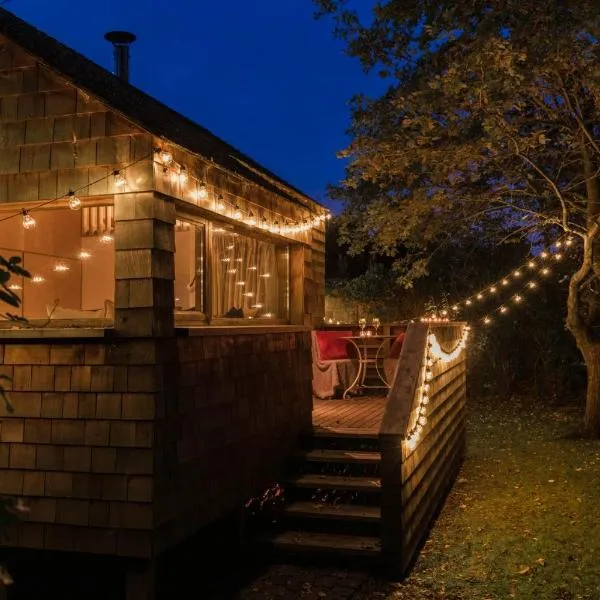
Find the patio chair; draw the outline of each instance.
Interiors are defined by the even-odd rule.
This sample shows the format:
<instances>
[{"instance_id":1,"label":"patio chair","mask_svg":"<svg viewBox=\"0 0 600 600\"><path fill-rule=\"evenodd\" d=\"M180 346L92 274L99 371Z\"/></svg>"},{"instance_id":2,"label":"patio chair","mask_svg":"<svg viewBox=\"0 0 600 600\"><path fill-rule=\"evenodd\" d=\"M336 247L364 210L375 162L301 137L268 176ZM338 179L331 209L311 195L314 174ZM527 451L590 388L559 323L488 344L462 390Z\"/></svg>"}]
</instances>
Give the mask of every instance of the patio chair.
<instances>
[{"instance_id":1,"label":"patio chair","mask_svg":"<svg viewBox=\"0 0 600 600\"><path fill-rule=\"evenodd\" d=\"M312 368L313 374L312 385L314 397L323 398L330 398L347 389L350 384L356 376L357 368L356 360L352 358L350 343L342 338L353 335L352 331L312 331Z\"/></svg>"}]
</instances>

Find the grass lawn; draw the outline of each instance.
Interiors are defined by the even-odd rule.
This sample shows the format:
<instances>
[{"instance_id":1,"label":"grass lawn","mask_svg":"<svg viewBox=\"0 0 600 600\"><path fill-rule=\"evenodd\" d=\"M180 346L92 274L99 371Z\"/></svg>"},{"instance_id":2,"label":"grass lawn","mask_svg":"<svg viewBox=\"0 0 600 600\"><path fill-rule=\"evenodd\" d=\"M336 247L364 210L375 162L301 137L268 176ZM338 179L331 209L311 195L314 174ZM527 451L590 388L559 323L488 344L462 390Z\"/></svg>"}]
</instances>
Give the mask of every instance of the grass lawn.
<instances>
[{"instance_id":1,"label":"grass lawn","mask_svg":"<svg viewBox=\"0 0 600 600\"><path fill-rule=\"evenodd\" d=\"M409 579L401 584L391 584L373 579L361 593L361 600L383 598L390 600L412 599L463 600L503 599L568 600L575 599L600 600L600 442L583 439L575 434L582 420L582 407L541 407L525 401L488 401L470 402L467 457L460 475Z\"/></svg>"}]
</instances>

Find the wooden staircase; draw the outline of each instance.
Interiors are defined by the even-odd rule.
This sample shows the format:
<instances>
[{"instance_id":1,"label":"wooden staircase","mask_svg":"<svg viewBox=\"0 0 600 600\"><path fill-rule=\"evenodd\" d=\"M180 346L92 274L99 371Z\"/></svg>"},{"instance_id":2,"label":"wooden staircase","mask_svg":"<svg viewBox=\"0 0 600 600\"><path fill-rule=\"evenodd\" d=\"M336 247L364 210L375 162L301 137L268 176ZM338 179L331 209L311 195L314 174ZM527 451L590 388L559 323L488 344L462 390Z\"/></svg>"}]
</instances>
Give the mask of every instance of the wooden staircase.
<instances>
[{"instance_id":1,"label":"wooden staircase","mask_svg":"<svg viewBox=\"0 0 600 600\"><path fill-rule=\"evenodd\" d=\"M380 504L381 485L379 471L381 457L377 435L353 431L332 431L315 429L312 435L303 440L302 448L294 463L291 476L282 482L285 492L285 504L277 520L276 528L265 540L275 554L286 557L299 556L321 560L338 558L377 561L380 556L381 511Z\"/></svg>"}]
</instances>

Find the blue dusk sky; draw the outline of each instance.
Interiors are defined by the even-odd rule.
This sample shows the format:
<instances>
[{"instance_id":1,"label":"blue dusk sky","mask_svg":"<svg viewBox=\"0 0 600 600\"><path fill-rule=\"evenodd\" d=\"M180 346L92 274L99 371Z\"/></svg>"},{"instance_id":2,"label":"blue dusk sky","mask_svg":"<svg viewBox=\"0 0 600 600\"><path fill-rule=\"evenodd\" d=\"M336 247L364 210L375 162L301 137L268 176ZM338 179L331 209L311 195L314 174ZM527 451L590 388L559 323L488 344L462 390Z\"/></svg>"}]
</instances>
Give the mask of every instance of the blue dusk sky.
<instances>
[{"instance_id":1,"label":"blue dusk sky","mask_svg":"<svg viewBox=\"0 0 600 600\"><path fill-rule=\"evenodd\" d=\"M344 175L344 163L335 156L348 142L346 132L350 117L348 102L354 93L376 94L384 89L381 80L363 73L358 62L343 53L343 43L332 36L332 19L314 20L311 0L167 0L104 0L101 4L84 0L9 0L4 7L104 67L113 70L112 46L102 38L105 32L116 29L132 31L139 37L131 51L131 83L202 125L317 200L337 209L325 196L327 183L337 183Z\"/></svg>"}]
</instances>

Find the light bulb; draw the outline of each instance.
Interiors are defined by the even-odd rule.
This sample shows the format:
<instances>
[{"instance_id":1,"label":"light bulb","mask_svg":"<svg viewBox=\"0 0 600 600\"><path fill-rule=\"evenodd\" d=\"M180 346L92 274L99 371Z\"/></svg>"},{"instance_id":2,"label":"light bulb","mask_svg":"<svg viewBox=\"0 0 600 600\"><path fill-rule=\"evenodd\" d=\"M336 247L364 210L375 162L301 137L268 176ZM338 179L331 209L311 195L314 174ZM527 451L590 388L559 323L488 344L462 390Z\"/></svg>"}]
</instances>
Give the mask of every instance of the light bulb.
<instances>
[{"instance_id":1,"label":"light bulb","mask_svg":"<svg viewBox=\"0 0 600 600\"><path fill-rule=\"evenodd\" d=\"M484 324L490 324L492 322L491 318L487 317L485 317L484 320Z\"/></svg>"},{"instance_id":2,"label":"light bulb","mask_svg":"<svg viewBox=\"0 0 600 600\"><path fill-rule=\"evenodd\" d=\"M507 279L503 279L502 281L502 285L505 286L509 285L509 280Z\"/></svg>"},{"instance_id":3,"label":"light bulb","mask_svg":"<svg viewBox=\"0 0 600 600\"><path fill-rule=\"evenodd\" d=\"M27 230L29 230L33 229L36 225L36 221L26 210L22 210L22 223L23 227Z\"/></svg>"},{"instance_id":4,"label":"light bulb","mask_svg":"<svg viewBox=\"0 0 600 600\"><path fill-rule=\"evenodd\" d=\"M520 303L522 301L522 297L520 295L516 295L514 298L515 302Z\"/></svg>"},{"instance_id":5,"label":"light bulb","mask_svg":"<svg viewBox=\"0 0 600 600\"><path fill-rule=\"evenodd\" d=\"M216 209L217 211L222 212L225 210L225 204L223 200L223 196L221 195L219 195L216 202Z\"/></svg>"},{"instance_id":6,"label":"light bulb","mask_svg":"<svg viewBox=\"0 0 600 600\"><path fill-rule=\"evenodd\" d=\"M537 285L535 281L531 281L528 283L528 287L532 289L536 287Z\"/></svg>"},{"instance_id":7,"label":"light bulb","mask_svg":"<svg viewBox=\"0 0 600 600\"><path fill-rule=\"evenodd\" d=\"M546 251L542 251L540 254L541 259L542 258L546 258L548 257L548 253Z\"/></svg>"},{"instance_id":8,"label":"light bulb","mask_svg":"<svg viewBox=\"0 0 600 600\"><path fill-rule=\"evenodd\" d=\"M453 311L459 311L459 307L458 305L454 305L452 308Z\"/></svg>"},{"instance_id":9,"label":"light bulb","mask_svg":"<svg viewBox=\"0 0 600 600\"><path fill-rule=\"evenodd\" d=\"M558 253L554 255L555 260L559 261L560 260L562 259L562 254L560 253Z\"/></svg>"},{"instance_id":10,"label":"light bulb","mask_svg":"<svg viewBox=\"0 0 600 600\"><path fill-rule=\"evenodd\" d=\"M266 273L261 275L260 276L264 278L269 278L271 277L270 273Z\"/></svg>"},{"instance_id":11,"label":"light bulb","mask_svg":"<svg viewBox=\"0 0 600 600\"><path fill-rule=\"evenodd\" d=\"M536 267L536 265L534 261L529 261L527 265L528 267L532 269Z\"/></svg>"},{"instance_id":12,"label":"light bulb","mask_svg":"<svg viewBox=\"0 0 600 600\"><path fill-rule=\"evenodd\" d=\"M113 241L113 237L109 234L105 234L100 237L100 242L106 244L112 243Z\"/></svg>"},{"instance_id":13,"label":"light bulb","mask_svg":"<svg viewBox=\"0 0 600 600\"><path fill-rule=\"evenodd\" d=\"M163 150L160 154L160 158L163 165L168 166L173 162L173 157L172 153L167 150Z\"/></svg>"},{"instance_id":14,"label":"light bulb","mask_svg":"<svg viewBox=\"0 0 600 600\"><path fill-rule=\"evenodd\" d=\"M521 277L521 272L517 270L513 273L514 277L518 278Z\"/></svg>"},{"instance_id":15,"label":"light bulb","mask_svg":"<svg viewBox=\"0 0 600 600\"><path fill-rule=\"evenodd\" d=\"M8 286L8 289L12 291L17 291L22 290L22 286L18 284L13 283Z\"/></svg>"},{"instance_id":16,"label":"light bulb","mask_svg":"<svg viewBox=\"0 0 600 600\"><path fill-rule=\"evenodd\" d=\"M490 289L490 293L496 293L497 289L495 286L492 286Z\"/></svg>"},{"instance_id":17,"label":"light bulb","mask_svg":"<svg viewBox=\"0 0 600 600\"><path fill-rule=\"evenodd\" d=\"M476 294L478 295L476 296L478 300L482 300L484 297L482 293L478 293L480 294Z\"/></svg>"},{"instance_id":18,"label":"light bulb","mask_svg":"<svg viewBox=\"0 0 600 600\"><path fill-rule=\"evenodd\" d=\"M181 166L180 169L178 176L179 182L181 185L185 185L188 181L188 174L186 168L183 166Z\"/></svg>"},{"instance_id":19,"label":"light bulb","mask_svg":"<svg viewBox=\"0 0 600 600\"><path fill-rule=\"evenodd\" d=\"M544 275L546 275L550 273L550 269L549 268L545 268L541 270L541 273Z\"/></svg>"},{"instance_id":20,"label":"light bulb","mask_svg":"<svg viewBox=\"0 0 600 600\"><path fill-rule=\"evenodd\" d=\"M45 281L44 277L43 277L39 275L36 275L31 278L32 283L37 284L43 283Z\"/></svg>"},{"instance_id":21,"label":"light bulb","mask_svg":"<svg viewBox=\"0 0 600 600\"><path fill-rule=\"evenodd\" d=\"M127 184L127 180L123 173L119 170L114 170L113 173L115 185L120 188L125 187Z\"/></svg>"},{"instance_id":22,"label":"light bulb","mask_svg":"<svg viewBox=\"0 0 600 600\"><path fill-rule=\"evenodd\" d=\"M468 306L470 306L472 303L473 302L469 299L465 301L465 304Z\"/></svg>"},{"instance_id":23,"label":"light bulb","mask_svg":"<svg viewBox=\"0 0 600 600\"><path fill-rule=\"evenodd\" d=\"M242 216L242 212L239 206L236 205L234 210L233 217L233 218L237 220L241 220L243 215Z\"/></svg>"},{"instance_id":24,"label":"light bulb","mask_svg":"<svg viewBox=\"0 0 600 600\"><path fill-rule=\"evenodd\" d=\"M509 309L505 306L503 306L500 308L500 312L502 313L506 313L508 310Z\"/></svg>"},{"instance_id":25,"label":"light bulb","mask_svg":"<svg viewBox=\"0 0 600 600\"><path fill-rule=\"evenodd\" d=\"M78 257L81 260L86 260L92 257L92 254L87 251L83 250L79 252Z\"/></svg>"},{"instance_id":26,"label":"light bulb","mask_svg":"<svg viewBox=\"0 0 600 600\"><path fill-rule=\"evenodd\" d=\"M68 207L72 210L77 210L81 208L81 201L80 199L74 192L70 191L68 195Z\"/></svg>"},{"instance_id":27,"label":"light bulb","mask_svg":"<svg viewBox=\"0 0 600 600\"><path fill-rule=\"evenodd\" d=\"M63 263L59 263L54 266L54 271L57 272L65 272L70 270L70 267L67 265Z\"/></svg>"},{"instance_id":28,"label":"light bulb","mask_svg":"<svg viewBox=\"0 0 600 600\"><path fill-rule=\"evenodd\" d=\"M208 190L206 185L204 182L200 182L197 193L198 199L206 199L208 196Z\"/></svg>"}]
</instances>

